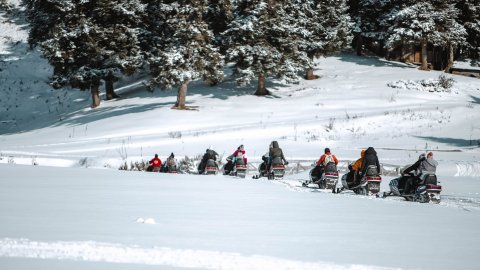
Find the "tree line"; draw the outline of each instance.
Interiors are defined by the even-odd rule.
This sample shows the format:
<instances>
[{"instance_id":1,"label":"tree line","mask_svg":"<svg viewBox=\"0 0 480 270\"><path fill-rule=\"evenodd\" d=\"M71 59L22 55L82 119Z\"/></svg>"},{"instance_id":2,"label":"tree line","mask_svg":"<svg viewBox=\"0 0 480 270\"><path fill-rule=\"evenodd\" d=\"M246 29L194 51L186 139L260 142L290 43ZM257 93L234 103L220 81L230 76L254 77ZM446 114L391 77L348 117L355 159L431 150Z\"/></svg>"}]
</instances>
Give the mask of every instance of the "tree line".
<instances>
[{"instance_id":1,"label":"tree line","mask_svg":"<svg viewBox=\"0 0 480 270\"><path fill-rule=\"evenodd\" d=\"M52 86L58 88L68 85L74 88L90 89L94 108L100 104L99 91L101 81L105 81L106 99L117 98L113 85L118 76L130 76L137 72L145 72L151 76L146 85L148 89L178 87L177 102L173 108L186 109L185 100L189 81L202 80L209 85L216 85L224 80L225 63L231 64L237 85L247 85L256 79L257 83L256 95L269 95L264 82L269 78L278 78L290 82L297 82L302 73L306 79L313 79L314 58L333 54L352 46L361 54L373 44L381 48L384 57L399 48L416 45L448 47L452 51L451 57L460 50L463 55L475 59L479 59L480 41L480 0L426 0L421 2L393 0L200 0L27 0L27 12L31 27L29 39L30 46L38 46L53 67Z\"/></svg>"}]
</instances>

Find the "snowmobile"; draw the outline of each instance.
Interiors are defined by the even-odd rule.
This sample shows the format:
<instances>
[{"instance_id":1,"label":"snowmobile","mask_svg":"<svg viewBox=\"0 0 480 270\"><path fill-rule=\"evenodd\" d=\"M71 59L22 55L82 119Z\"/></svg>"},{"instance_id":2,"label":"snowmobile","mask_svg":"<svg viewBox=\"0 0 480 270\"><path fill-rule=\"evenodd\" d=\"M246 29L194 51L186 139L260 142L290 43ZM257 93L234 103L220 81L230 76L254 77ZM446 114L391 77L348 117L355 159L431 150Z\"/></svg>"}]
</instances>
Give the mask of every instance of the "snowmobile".
<instances>
[{"instance_id":1,"label":"snowmobile","mask_svg":"<svg viewBox=\"0 0 480 270\"><path fill-rule=\"evenodd\" d=\"M206 165L204 173L208 175L216 175L218 172L218 166L214 159L208 159L206 163Z\"/></svg>"},{"instance_id":2,"label":"snowmobile","mask_svg":"<svg viewBox=\"0 0 480 270\"><path fill-rule=\"evenodd\" d=\"M442 190L442 186L438 185L437 176L433 173L427 172L429 173L423 173L418 179L413 173L405 174L402 176L391 180L389 184L390 192L384 192L383 198L390 196L399 196L404 198L408 201L412 201L416 202L425 203L431 202L436 204L440 203L441 199L440 194ZM409 180L415 183L410 192L406 195L404 191L406 183Z\"/></svg>"},{"instance_id":3,"label":"snowmobile","mask_svg":"<svg viewBox=\"0 0 480 270\"><path fill-rule=\"evenodd\" d=\"M172 164L164 164L163 168L163 172L167 173L171 173L174 174L179 173L178 170L177 165L174 163L170 163Z\"/></svg>"},{"instance_id":4,"label":"snowmobile","mask_svg":"<svg viewBox=\"0 0 480 270\"><path fill-rule=\"evenodd\" d=\"M280 157L277 157L272 160L271 169L267 176L269 180L282 179L283 179L285 172L285 168L286 168L282 161Z\"/></svg>"},{"instance_id":5,"label":"snowmobile","mask_svg":"<svg viewBox=\"0 0 480 270\"><path fill-rule=\"evenodd\" d=\"M262 155L262 161L263 161L260 165L258 169L258 175L255 175L251 177L254 179L259 179L261 177L267 177L268 175L267 167L268 161L268 157L264 155L263 157Z\"/></svg>"},{"instance_id":6,"label":"snowmobile","mask_svg":"<svg viewBox=\"0 0 480 270\"><path fill-rule=\"evenodd\" d=\"M339 175L336 164L332 162L329 162L325 167L323 172L320 177L318 177L318 173L315 167L311 169L309 174L310 178L310 180L302 183L302 186L306 187L310 184L316 184L318 185L320 189L333 189L338 181Z\"/></svg>"},{"instance_id":7,"label":"snowmobile","mask_svg":"<svg viewBox=\"0 0 480 270\"><path fill-rule=\"evenodd\" d=\"M208 159L205 163L205 167L203 171L202 170L202 161L198 166L198 172L199 174L216 175L218 172L218 165L214 159Z\"/></svg>"},{"instance_id":8,"label":"snowmobile","mask_svg":"<svg viewBox=\"0 0 480 270\"><path fill-rule=\"evenodd\" d=\"M236 160L234 164L233 159L233 155L232 155L226 158L227 163L223 166L223 171L224 175L239 176L237 177L245 178L247 171L247 166L242 158Z\"/></svg>"},{"instance_id":9,"label":"snowmobile","mask_svg":"<svg viewBox=\"0 0 480 270\"><path fill-rule=\"evenodd\" d=\"M239 158L241 159L237 159L235 163L235 169L234 173L237 177L244 178L245 178L248 169L247 166L244 161L243 158Z\"/></svg>"},{"instance_id":10,"label":"snowmobile","mask_svg":"<svg viewBox=\"0 0 480 270\"><path fill-rule=\"evenodd\" d=\"M336 188L336 182L332 189L332 193L339 193L345 190L352 190L355 194L364 195L376 195L377 197L380 190L380 184L382 179L377 171L377 167L375 165L367 166L367 169L363 177L357 183L354 179L354 185L350 187L347 181L347 174L343 175L341 179L342 187L340 188Z\"/></svg>"}]
</instances>

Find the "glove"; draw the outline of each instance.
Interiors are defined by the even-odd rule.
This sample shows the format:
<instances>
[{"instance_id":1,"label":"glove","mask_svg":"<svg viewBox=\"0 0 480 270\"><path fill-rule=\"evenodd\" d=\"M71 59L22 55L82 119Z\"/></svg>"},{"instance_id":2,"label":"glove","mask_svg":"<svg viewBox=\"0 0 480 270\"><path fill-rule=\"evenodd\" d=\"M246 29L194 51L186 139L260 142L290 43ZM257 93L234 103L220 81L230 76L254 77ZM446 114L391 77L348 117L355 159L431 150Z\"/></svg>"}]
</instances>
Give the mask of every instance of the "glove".
<instances>
[{"instance_id":1,"label":"glove","mask_svg":"<svg viewBox=\"0 0 480 270\"><path fill-rule=\"evenodd\" d=\"M288 165L290 163L287 161L285 161L285 165Z\"/></svg>"}]
</instances>

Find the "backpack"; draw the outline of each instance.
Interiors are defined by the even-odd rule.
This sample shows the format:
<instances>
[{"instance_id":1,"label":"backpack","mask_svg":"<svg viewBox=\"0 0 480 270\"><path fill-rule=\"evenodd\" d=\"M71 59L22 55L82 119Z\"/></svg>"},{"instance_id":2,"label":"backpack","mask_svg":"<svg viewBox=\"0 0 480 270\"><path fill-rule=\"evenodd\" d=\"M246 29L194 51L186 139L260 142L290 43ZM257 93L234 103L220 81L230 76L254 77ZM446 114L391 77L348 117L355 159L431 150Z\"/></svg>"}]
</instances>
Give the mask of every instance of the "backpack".
<instances>
[{"instance_id":1,"label":"backpack","mask_svg":"<svg viewBox=\"0 0 480 270\"><path fill-rule=\"evenodd\" d=\"M331 154L329 155L325 155L325 158L323 164L325 166L329 163L335 163L335 162L332 155Z\"/></svg>"}]
</instances>

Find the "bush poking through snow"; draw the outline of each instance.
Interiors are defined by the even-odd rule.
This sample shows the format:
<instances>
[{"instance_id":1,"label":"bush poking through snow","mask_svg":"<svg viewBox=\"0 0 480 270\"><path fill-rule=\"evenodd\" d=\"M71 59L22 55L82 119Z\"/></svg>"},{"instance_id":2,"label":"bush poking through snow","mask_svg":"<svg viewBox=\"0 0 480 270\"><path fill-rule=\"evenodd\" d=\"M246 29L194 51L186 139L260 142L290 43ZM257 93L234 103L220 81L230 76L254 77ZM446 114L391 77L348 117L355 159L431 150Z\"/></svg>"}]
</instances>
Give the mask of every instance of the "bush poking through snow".
<instances>
[{"instance_id":1,"label":"bush poking through snow","mask_svg":"<svg viewBox=\"0 0 480 270\"><path fill-rule=\"evenodd\" d=\"M444 75L440 75L437 80L431 79L415 81L410 80L404 81L406 80L401 80L394 82L388 83L387 86L394 88L413 90L421 91L436 92L446 92L450 93L453 89L453 85L455 81L453 78L448 78Z\"/></svg>"}]
</instances>

